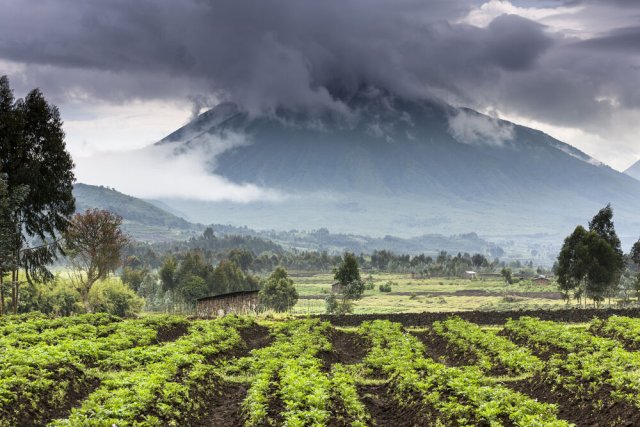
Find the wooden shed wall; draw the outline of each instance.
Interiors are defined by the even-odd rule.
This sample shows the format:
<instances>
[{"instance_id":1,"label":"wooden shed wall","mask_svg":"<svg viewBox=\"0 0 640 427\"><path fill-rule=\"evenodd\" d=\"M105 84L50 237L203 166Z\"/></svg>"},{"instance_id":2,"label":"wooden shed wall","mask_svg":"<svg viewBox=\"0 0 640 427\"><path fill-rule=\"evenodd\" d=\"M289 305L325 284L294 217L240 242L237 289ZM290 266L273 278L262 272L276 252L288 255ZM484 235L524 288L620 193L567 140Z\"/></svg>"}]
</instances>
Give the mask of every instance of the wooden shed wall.
<instances>
[{"instance_id":1,"label":"wooden shed wall","mask_svg":"<svg viewBox=\"0 0 640 427\"><path fill-rule=\"evenodd\" d=\"M258 307L258 292L253 293L225 296L197 301L197 315L200 317L207 317L220 316L228 314L247 314L256 312Z\"/></svg>"}]
</instances>

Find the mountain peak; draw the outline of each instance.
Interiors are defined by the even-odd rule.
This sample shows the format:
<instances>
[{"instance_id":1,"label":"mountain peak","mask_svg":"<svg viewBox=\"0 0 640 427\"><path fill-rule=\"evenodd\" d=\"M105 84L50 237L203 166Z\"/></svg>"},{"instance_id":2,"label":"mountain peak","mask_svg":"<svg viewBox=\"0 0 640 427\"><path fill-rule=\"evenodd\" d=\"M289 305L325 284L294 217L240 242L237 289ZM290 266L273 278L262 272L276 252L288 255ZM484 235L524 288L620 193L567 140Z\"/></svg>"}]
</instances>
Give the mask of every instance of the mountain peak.
<instances>
[{"instance_id":1,"label":"mountain peak","mask_svg":"<svg viewBox=\"0 0 640 427\"><path fill-rule=\"evenodd\" d=\"M201 222L221 222L236 221L235 225L280 229L324 227L367 234L417 235L433 232L452 234L473 231L484 234L496 232L505 233L565 231L566 224L574 225L611 201L624 223L625 210L635 225L635 213L640 207L640 183L602 164L581 151L538 131L463 108L456 108L430 100L409 99L367 86L343 99L347 112L277 109L264 116L252 115L231 104L221 104L160 142L172 141L186 149L204 136L222 137L234 133L242 133L244 141L216 154L210 162L212 172L235 184L251 184L290 196L278 202L251 203L243 205L218 203L213 206L192 209L182 202L179 207Z\"/></svg>"},{"instance_id":2,"label":"mountain peak","mask_svg":"<svg viewBox=\"0 0 640 427\"><path fill-rule=\"evenodd\" d=\"M640 180L640 159L626 170L625 169L624 173L638 180Z\"/></svg>"}]
</instances>

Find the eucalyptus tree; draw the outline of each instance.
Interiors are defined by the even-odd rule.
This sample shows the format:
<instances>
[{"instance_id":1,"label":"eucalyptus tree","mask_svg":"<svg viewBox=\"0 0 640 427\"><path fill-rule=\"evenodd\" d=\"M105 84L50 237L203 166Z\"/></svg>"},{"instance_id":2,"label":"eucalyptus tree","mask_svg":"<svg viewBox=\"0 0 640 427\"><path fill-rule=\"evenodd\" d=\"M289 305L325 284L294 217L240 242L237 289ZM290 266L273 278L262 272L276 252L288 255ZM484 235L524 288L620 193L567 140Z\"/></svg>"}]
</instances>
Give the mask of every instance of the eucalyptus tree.
<instances>
[{"instance_id":1,"label":"eucalyptus tree","mask_svg":"<svg viewBox=\"0 0 640 427\"><path fill-rule=\"evenodd\" d=\"M13 228L10 239L11 274L13 311L17 313L20 279L19 272L23 271L26 281L46 281L53 277L47 266L56 259L61 250L60 235L68 226L70 217L75 212L75 201L72 193L74 179L72 159L66 148L60 115L57 107L48 103L39 89L34 89L23 99L15 99L6 76L1 76L0 81L0 171L5 174L6 192L14 197L9 206L8 220Z\"/></svg>"}]
</instances>

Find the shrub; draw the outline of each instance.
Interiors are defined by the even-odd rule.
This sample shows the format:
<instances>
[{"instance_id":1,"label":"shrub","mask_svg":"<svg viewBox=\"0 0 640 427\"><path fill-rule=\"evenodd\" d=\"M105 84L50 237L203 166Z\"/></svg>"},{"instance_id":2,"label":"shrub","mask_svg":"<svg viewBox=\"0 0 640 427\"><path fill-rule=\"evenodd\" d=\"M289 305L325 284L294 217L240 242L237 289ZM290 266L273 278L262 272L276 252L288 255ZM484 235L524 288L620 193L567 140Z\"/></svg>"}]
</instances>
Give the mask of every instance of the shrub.
<instances>
[{"instance_id":1,"label":"shrub","mask_svg":"<svg viewBox=\"0 0 640 427\"><path fill-rule=\"evenodd\" d=\"M112 278L96 283L89 293L89 303L92 310L96 312L104 312L123 317L131 316L140 311L144 303L143 299L137 296L133 290L124 284L118 279Z\"/></svg>"},{"instance_id":2,"label":"shrub","mask_svg":"<svg viewBox=\"0 0 640 427\"><path fill-rule=\"evenodd\" d=\"M382 292L391 292L392 290L392 286L388 281L387 283L381 284L379 286L379 291Z\"/></svg>"}]
</instances>

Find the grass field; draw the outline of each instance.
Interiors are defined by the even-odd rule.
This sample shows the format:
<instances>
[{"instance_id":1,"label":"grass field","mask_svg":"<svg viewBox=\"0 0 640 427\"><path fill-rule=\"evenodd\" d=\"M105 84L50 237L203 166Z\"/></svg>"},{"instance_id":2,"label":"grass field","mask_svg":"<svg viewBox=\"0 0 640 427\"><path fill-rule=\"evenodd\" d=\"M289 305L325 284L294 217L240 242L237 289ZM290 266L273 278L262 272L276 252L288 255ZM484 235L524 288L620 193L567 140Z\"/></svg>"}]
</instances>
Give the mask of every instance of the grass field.
<instances>
[{"instance_id":1,"label":"grass field","mask_svg":"<svg viewBox=\"0 0 640 427\"><path fill-rule=\"evenodd\" d=\"M379 273L371 276L374 288L365 292L361 300L355 302L354 313L403 313L443 311L450 312L476 310L498 310L552 308L565 306L555 285L537 285L527 281L506 287L503 281L494 279L482 279L476 280L437 278L422 279L414 278L407 274L397 274ZM316 314L325 312L324 298L331 292L331 285L334 281L332 274L311 274L307 275L295 275L293 279L299 294L299 301L292 311L297 314ZM379 285L392 282L392 292L379 292Z\"/></svg>"}]
</instances>

